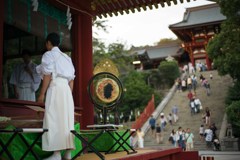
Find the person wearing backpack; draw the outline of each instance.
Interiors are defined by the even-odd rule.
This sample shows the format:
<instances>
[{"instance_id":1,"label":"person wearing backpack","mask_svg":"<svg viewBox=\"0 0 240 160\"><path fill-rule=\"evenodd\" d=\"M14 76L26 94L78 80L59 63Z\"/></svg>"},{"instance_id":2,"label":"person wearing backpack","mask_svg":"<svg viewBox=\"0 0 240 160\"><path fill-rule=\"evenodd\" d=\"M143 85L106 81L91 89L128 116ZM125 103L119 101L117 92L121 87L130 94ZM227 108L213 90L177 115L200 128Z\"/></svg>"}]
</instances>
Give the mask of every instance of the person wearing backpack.
<instances>
[{"instance_id":1,"label":"person wearing backpack","mask_svg":"<svg viewBox=\"0 0 240 160\"><path fill-rule=\"evenodd\" d=\"M155 138L156 135L154 134L156 133L155 130L156 120L153 116L152 114L151 117L149 121L149 125L151 126L151 132L153 137Z\"/></svg>"},{"instance_id":2,"label":"person wearing backpack","mask_svg":"<svg viewBox=\"0 0 240 160\"><path fill-rule=\"evenodd\" d=\"M193 133L191 133L190 128L187 128L187 133L185 134L186 142L186 151L192 151L194 147L193 145L193 141L194 137Z\"/></svg>"},{"instance_id":3,"label":"person wearing backpack","mask_svg":"<svg viewBox=\"0 0 240 160\"><path fill-rule=\"evenodd\" d=\"M177 133L176 131L177 137L178 146L184 150L185 146L185 143L183 135L184 136L182 129L182 127L179 127Z\"/></svg>"}]
</instances>

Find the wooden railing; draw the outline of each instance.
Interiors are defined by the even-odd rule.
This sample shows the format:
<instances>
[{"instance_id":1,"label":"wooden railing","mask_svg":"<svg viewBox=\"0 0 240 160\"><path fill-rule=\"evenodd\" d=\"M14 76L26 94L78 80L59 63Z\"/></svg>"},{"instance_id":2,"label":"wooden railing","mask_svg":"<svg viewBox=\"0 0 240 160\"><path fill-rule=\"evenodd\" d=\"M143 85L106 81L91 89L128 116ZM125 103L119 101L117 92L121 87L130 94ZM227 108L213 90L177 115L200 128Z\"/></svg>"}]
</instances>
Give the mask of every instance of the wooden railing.
<instances>
[{"instance_id":1,"label":"wooden railing","mask_svg":"<svg viewBox=\"0 0 240 160\"><path fill-rule=\"evenodd\" d=\"M148 119L152 114L154 112L155 108L154 99L154 95L152 95L152 97L150 101L148 103L141 115L137 118L135 122L133 123L131 128L136 129L141 128L143 125Z\"/></svg>"}]
</instances>

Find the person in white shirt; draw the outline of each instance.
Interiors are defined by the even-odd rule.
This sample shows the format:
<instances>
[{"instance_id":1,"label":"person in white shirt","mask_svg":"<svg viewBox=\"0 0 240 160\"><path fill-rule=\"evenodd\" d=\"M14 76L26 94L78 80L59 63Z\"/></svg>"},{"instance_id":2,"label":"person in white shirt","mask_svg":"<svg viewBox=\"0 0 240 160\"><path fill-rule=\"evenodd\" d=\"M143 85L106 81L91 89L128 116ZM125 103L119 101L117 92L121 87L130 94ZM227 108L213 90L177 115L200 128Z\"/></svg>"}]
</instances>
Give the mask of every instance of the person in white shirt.
<instances>
[{"instance_id":1,"label":"person in white shirt","mask_svg":"<svg viewBox=\"0 0 240 160\"><path fill-rule=\"evenodd\" d=\"M187 78L187 87L190 92L192 88L192 80L190 76Z\"/></svg>"},{"instance_id":2,"label":"person in white shirt","mask_svg":"<svg viewBox=\"0 0 240 160\"><path fill-rule=\"evenodd\" d=\"M38 102L43 102L46 94L45 107L45 113L43 123L43 128L47 128L49 130L42 137L42 149L45 151L54 151L54 154L50 157L46 160L61 160L60 150L66 150L64 157L64 159L71 159L71 150L75 149L74 141L74 137L70 131L74 129L74 104L72 94L73 86L75 75L75 70L71 58L67 55L61 52L58 47L60 40L59 34L54 33L50 33L46 39L46 47L48 51L44 53L41 64L37 68L37 72L41 75L43 80L41 89L40 94L38 98Z\"/></svg>"},{"instance_id":3,"label":"person in white shirt","mask_svg":"<svg viewBox=\"0 0 240 160\"><path fill-rule=\"evenodd\" d=\"M184 139L185 140L184 134L185 134L182 129L182 127L179 127L177 133L176 131L177 138L176 139L178 143L178 145L181 149L182 147L182 150L185 150L186 146L185 145Z\"/></svg>"},{"instance_id":4,"label":"person in white shirt","mask_svg":"<svg viewBox=\"0 0 240 160\"><path fill-rule=\"evenodd\" d=\"M22 53L23 63L17 65L13 71L9 83L13 85L14 86L14 90L15 98L20 99L18 100L36 101L36 98L35 93L39 87L41 81L41 77L39 75L36 71L36 67L37 65L31 61L31 59L30 55L31 55L30 51L26 50L23 50Z\"/></svg>"},{"instance_id":5,"label":"person in white shirt","mask_svg":"<svg viewBox=\"0 0 240 160\"><path fill-rule=\"evenodd\" d=\"M164 131L165 129L165 127L167 123L167 121L164 115L164 113L161 113L160 116L160 120L159 118L160 123L159 123L161 127L161 131Z\"/></svg>"},{"instance_id":6,"label":"person in white shirt","mask_svg":"<svg viewBox=\"0 0 240 160\"><path fill-rule=\"evenodd\" d=\"M173 129L171 133L169 138L169 142L173 144L174 147L177 147L177 135L174 129Z\"/></svg>"},{"instance_id":7,"label":"person in white shirt","mask_svg":"<svg viewBox=\"0 0 240 160\"><path fill-rule=\"evenodd\" d=\"M137 131L138 143L138 147L140 148L144 148L144 134L141 130L140 127Z\"/></svg>"},{"instance_id":8,"label":"person in white shirt","mask_svg":"<svg viewBox=\"0 0 240 160\"><path fill-rule=\"evenodd\" d=\"M200 99L195 97L194 102L195 106L197 110L197 112L199 112L203 109L202 106Z\"/></svg>"},{"instance_id":9,"label":"person in white shirt","mask_svg":"<svg viewBox=\"0 0 240 160\"><path fill-rule=\"evenodd\" d=\"M183 91L185 91L187 86L186 84L186 80L184 79L183 78L181 82L182 90Z\"/></svg>"},{"instance_id":10,"label":"person in white shirt","mask_svg":"<svg viewBox=\"0 0 240 160\"><path fill-rule=\"evenodd\" d=\"M207 128L204 133L205 137L206 144L208 148L210 148L212 144L213 134L212 130L211 130L209 126L208 130Z\"/></svg>"}]
</instances>

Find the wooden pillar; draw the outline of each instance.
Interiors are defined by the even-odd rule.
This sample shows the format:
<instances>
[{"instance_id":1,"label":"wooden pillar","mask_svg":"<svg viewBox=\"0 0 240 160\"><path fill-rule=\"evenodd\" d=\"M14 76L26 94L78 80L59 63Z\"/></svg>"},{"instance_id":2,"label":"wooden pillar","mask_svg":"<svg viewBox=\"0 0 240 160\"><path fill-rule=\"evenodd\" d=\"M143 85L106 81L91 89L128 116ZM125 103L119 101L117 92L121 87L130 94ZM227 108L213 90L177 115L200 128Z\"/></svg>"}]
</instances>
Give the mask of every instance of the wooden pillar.
<instances>
[{"instance_id":1,"label":"wooden pillar","mask_svg":"<svg viewBox=\"0 0 240 160\"><path fill-rule=\"evenodd\" d=\"M3 75L3 37L4 33L3 35L4 31L4 1L2 1L4 0L0 1L0 76L2 77ZM0 80L0 97L2 97L2 79L1 77Z\"/></svg>"},{"instance_id":2,"label":"wooden pillar","mask_svg":"<svg viewBox=\"0 0 240 160\"><path fill-rule=\"evenodd\" d=\"M193 51L191 45L189 48L190 54L189 52L190 56L190 59L193 66L195 65L193 54Z\"/></svg>"},{"instance_id":3,"label":"wooden pillar","mask_svg":"<svg viewBox=\"0 0 240 160\"><path fill-rule=\"evenodd\" d=\"M81 113L82 115L80 120L81 126L81 128L86 128L87 125L92 124L93 124L94 114L93 104L90 101L87 91L87 86L90 79L93 75L93 71L92 42L92 19L89 15L81 14L73 15L72 41L73 39L72 45L73 43L73 52L72 57L76 72L76 76L74 86L74 100L75 106L80 107L81 107L82 111Z\"/></svg>"},{"instance_id":4,"label":"wooden pillar","mask_svg":"<svg viewBox=\"0 0 240 160\"><path fill-rule=\"evenodd\" d=\"M206 55L206 63L208 70L211 70L211 62L207 54Z\"/></svg>"}]
</instances>

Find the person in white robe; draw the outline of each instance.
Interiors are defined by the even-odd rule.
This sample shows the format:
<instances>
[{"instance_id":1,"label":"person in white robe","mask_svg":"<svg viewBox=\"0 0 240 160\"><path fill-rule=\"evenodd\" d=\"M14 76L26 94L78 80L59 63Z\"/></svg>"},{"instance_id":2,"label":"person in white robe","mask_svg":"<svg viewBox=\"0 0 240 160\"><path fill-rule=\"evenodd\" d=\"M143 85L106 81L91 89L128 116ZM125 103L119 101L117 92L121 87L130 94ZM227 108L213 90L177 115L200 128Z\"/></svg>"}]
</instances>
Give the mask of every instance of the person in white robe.
<instances>
[{"instance_id":1,"label":"person in white robe","mask_svg":"<svg viewBox=\"0 0 240 160\"><path fill-rule=\"evenodd\" d=\"M17 65L13 71L9 83L13 85L14 86L14 90L15 98L20 99L18 100L36 101L36 97L35 93L39 87L41 81L41 77L39 75L36 71L36 67L37 65L31 61L30 53L31 52L27 50L23 50L22 53L23 63Z\"/></svg>"},{"instance_id":2,"label":"person in white robe","mask_svg":"<svg viewBox=\"0 0 240 160\"><path fill-rule=\"evenodd\" d=\"M140 127L137 131L138 143L138 148L144 148L144 134L141 130Z\"/></svg>"},{"instance_id":3,"label":"person in white robe","mask_svg":"<svg viewBox=\"0 0 240 160\"><path fill-rule=\"evenodd\" d=\"M50 157L46 160L61 160L61 155L59 151L66 150L64 157L64 159L71 159L71 150L75 149L74 140L74 135L69 131L74 130L74 105L72 93L73 88L73 84L75 76L75 70L70 57L59 50L58 46L60 41L59 35L55 33L51 33L47 36L46 43L46 47L48 51L43 55L41 63L37 68L37 72L41 75L43 80L38 102L44 102L45 98L45 111L43 123L43 127L49 130L45 133L42 138L42 149L45 151L54 151L54 154Z\"/></svg>"}]
</instances>

